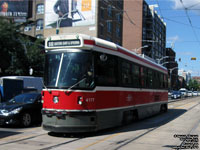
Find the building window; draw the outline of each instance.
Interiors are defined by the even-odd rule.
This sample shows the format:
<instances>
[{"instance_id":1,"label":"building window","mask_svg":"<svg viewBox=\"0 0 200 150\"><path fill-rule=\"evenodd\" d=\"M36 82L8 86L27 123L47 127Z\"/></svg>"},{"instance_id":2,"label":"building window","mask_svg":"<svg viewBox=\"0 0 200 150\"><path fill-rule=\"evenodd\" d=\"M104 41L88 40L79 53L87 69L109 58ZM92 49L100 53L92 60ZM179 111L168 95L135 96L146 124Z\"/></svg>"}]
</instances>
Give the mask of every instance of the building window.
<instances>
[{"instance_id":1,"label":"building window","mask_svg":"<svg viewBox=\"0 0 200 150\"><path fill-rule=\"evenodd\" d=\"M29 31L33 28L32 27L31 25L27 25L24 29L25 32Z\"/></svg>"},{"instance_id":2,"label":"building window","mask_svg":"<svg viewBox=\"0 0 200 150\"><path fill-rule=\"evenodd\" d=\"M123 6L123 4L122 0L118 0L117 2L117 6L122 10Z\"/></svg>"},{"instance_id":3,"label":"building window","mask_svg":"<svg viewBox=\"0 0 200 150\"><path fill-rule=\"evenodd\" d=\"M43 19L39 19L38 21L37 19L36 30L43 30Z\"/></svg>"},{"instance_id":4,"label":"building window","mask_svg":"<svg viewBox=\"0 0 200 150\"><path fill-rule=\"evenodd\" d=\"M35 38L39 39L43 39L43 35L41 34L39 34L35 36L37 37Z\"/></svg>"},{"instance_id":5,"label":"building window","mask_svg":"<svg viewBox=\"0 0 200 150\"><path fill-rule=\"evenodd\" d=\"M122 17L121 13L118 13L116 16L118 23L121 23L122 19Z\"/></svg>"},{"instance_id":6,"label":"building window","mask_svg":"<svg viewBox=\"0 0 200 150\"><path fill-rule=\"evenodd\" d=\"M100 11L101 19L104 19L104 8L101 8Z\"/></svg>"},{"instance_id":7,"label":"building window","mask_svg":"<svg viewBox=\"0 0 200 150\"><path fill-rule=\"evenodd\" d=\"M110 34L112 31L112 23L113 22L109 21L107 23L107 30Z\"/></svg>"},{"instance_id":8,"label":"building window","mask_svg":"<svg viewBox=\"0 0 200 150\"><path fill-rule=\"evenodd\" d=\"M116 29L116 35L117 37L121 37L121 34L119 26L117 26Z\"/></svg>"},{"instance_id":9,"label":"building window","mask_svg":"<svg viewBox=\"0 0 200 150\"><path fill-rule=\"evenodd\" d=\"M106 40L112 42L111 38L110 37L106 37Z\"/></svg>"},{"instance_id":10,"label":"building window","mask_svg":"<svg viewBox=\"0 0 200 150\"><path fill-rule=\"evenodd\" d=\"M44 4L38 4L37 7L37 11L36 9L37 14L44 14Z\"/></svg>"},{"instance_id":11,"label":"building window","mask_svg":"<svg viewBox=\"0 0 200 150\"><path fill-rule=\"evenodd\" d=\"M104 35L104 26L102 25L100 25L100 35Z\"/></svg>"},{"instance_id":12,"label":"building window","mask_svg":"<svg viewBox=\"0 0 200 150\"><path fill-rule=\"evenodd\" d=\"M108 16L112 17L112 7L113 6L109 5L107 11L108 9Z\"/></svg>"}]
</instances>

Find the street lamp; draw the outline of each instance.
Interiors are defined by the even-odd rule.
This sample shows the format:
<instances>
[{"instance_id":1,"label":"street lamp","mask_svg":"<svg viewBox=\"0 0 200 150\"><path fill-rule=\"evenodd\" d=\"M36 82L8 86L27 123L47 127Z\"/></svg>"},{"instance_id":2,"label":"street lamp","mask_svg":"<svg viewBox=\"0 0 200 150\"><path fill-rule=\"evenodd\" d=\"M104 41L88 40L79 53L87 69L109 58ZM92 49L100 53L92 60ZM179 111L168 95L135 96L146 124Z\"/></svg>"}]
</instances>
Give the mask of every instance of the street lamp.
<instances>
[{"instance_id":1,"label":"street lamp","mask_svg":"<svg viewBox=\"0 0 200 150\"><path fill-rule=\"evenodd\" d=\"M143 46L138 48L132 49L136 52L141 49L149 47L147 46L149 45L145 45Z\"/></svg>"},{"instance_id":2,"label":"street lamp","mask_svg":"<svg viewBox=\"0 0 200 150\"><path fill-rule=\"evenodd\" d=\"M161 61L166 58L169 58L171 56L165 56L159 59L157 59L158 63L159 65Z\"/></svg>"},{"instance_id":3,"label":"street lamp","mask_svg":"<svg viewBox=\"0 0 200 150\"><path fill-rule=\"evenodd\" d=\"M159 62L156 63L160 64L160 63L163 59L170 58L175 58L172 56L165 56L159 59L155 59ZM165 63L161 64L162 65ZM167 63L169 63L168 61Z\"/></svg>"},{"instance_id":4,"label":"street lamp","mask_svg":"<svg viewBox=\"0 0 200 150\"><path fill-rule=\"evenodd\" d=\"M174 67L174 68L169 69L170 73L170 90L171 88L171 82L172 84L171 80L172 76L171 78L172 74L172 71L176 69L178 69L178 67Z\"/></svg>"},{"instance_id":5,"label":"street lamp","mask_svg":"<svg viewBox=\"0 0 200 150\"><path fill-rule=\"evenodd\" d=\"M30 66L29 73L29 75L33 75L33 70Z\"/></svg>"},{"instance_id":6,"label":"street lamp","mask_svg":"<svg viewBox=\"0 0 200 150\"><path fill-rule=\"evenodd\" d=\"M163 66L164 64L171 63L178 63L174 61L167 61L169 62L165 62L161 64L159 64Z\"/></svg>"}]
</instances>

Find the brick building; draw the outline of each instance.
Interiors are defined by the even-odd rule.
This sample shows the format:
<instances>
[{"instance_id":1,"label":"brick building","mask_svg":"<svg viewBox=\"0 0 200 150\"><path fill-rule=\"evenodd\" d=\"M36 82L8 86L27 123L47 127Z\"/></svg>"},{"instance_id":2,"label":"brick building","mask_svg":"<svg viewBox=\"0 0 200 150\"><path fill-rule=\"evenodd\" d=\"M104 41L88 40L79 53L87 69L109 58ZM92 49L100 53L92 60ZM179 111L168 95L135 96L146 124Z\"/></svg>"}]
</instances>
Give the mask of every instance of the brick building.
<instances>
[{"instance_id":1,"label":"brick building","mask_svg":"<svg viewBox=\"0 0 200 150\"><path fill-rule=\"evenodd\" d=\"M24 28L24 33L32 36L40 38L45 37L56 34L56 28L59 29L59 34L63 34L78 33L86 34L104 39L118 44L128 49L136 52L140 54L144 54L154 59L163 58L166 54L165 46L166 44L166 25L154 9L154 6L149 6L144 0L134 1L118 0L114 1L110 0L101 0L81 1L78 3L73 4L76 10L72 18L72 26L62 27L60 25L59 19L54 9L55 4L58 0L32 0L32 12L30 20L34 22L28 25ZM87 4L87 8L82 8ZM72 0L68 1L72 3Z\"/></svg>"}]
</instances>

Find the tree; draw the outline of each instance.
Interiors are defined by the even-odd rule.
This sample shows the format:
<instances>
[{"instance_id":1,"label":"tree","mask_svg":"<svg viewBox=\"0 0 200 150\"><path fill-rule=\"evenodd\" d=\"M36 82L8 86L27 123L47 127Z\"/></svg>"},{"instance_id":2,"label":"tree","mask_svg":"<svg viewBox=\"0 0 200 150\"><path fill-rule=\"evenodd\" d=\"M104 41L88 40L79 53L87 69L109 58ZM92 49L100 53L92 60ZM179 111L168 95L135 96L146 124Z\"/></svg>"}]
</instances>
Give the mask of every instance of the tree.
<instances>
[{"instance_id":1,"label":"tree","mask_svg":"<svg viewBox=\"0 0 200 150\"><path fill-rule=\"evenodd\" d=\"M43 75L42 69L43 67L44 59L44 55L45 54L41 53L42 49L40 45L42 44L40 40L21 34L20 30L22 27L22 25L16 24L11 21L13 20L9 20L2 18L0 18L0 48L1 52L0 67L1 70L0 75L29 75L29 70L31 66L34 69L35 75L39 76Z\"/></svg>"},{"instance_id":2,"label":"tree","mask_svg":"<svg viewBox=\"0 0 200 150\"><path fill-rule=\"evenodd\" d=\"M189 80L189 85L188 86L190 90L195 90L195 91L199 89L200 85L199 84L196 80L191 80L193 79Z\"/></svg>"}]
</instances>

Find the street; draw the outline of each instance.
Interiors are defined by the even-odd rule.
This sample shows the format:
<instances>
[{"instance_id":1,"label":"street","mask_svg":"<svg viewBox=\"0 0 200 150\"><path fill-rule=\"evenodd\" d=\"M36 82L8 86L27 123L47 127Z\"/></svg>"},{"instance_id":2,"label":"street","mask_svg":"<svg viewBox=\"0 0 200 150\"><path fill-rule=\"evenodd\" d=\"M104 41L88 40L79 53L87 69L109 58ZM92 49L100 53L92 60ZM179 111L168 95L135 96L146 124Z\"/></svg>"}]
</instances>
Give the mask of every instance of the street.
<instances>
[{"instance_id":1,"label":"street","mask_svg":"<svg viewBox=\"0 0 200 150\"><path fill-rule=\"evenodd\" d=\"M128 150L132 149L141 150L160 150L183 149L199 149L200 121L200 97L194 97L186 99L174 101L169 103L168 107L169 109L167 113L163 113L128 125L105 130L94 133L78 134L58 134L52 133L45 131L39 126L28 128L16 128L12 127L6 128L7 127L0 128L0 150L19 150L23 149L32 150L86 150Z\"/></svg>"}]
</instances>

